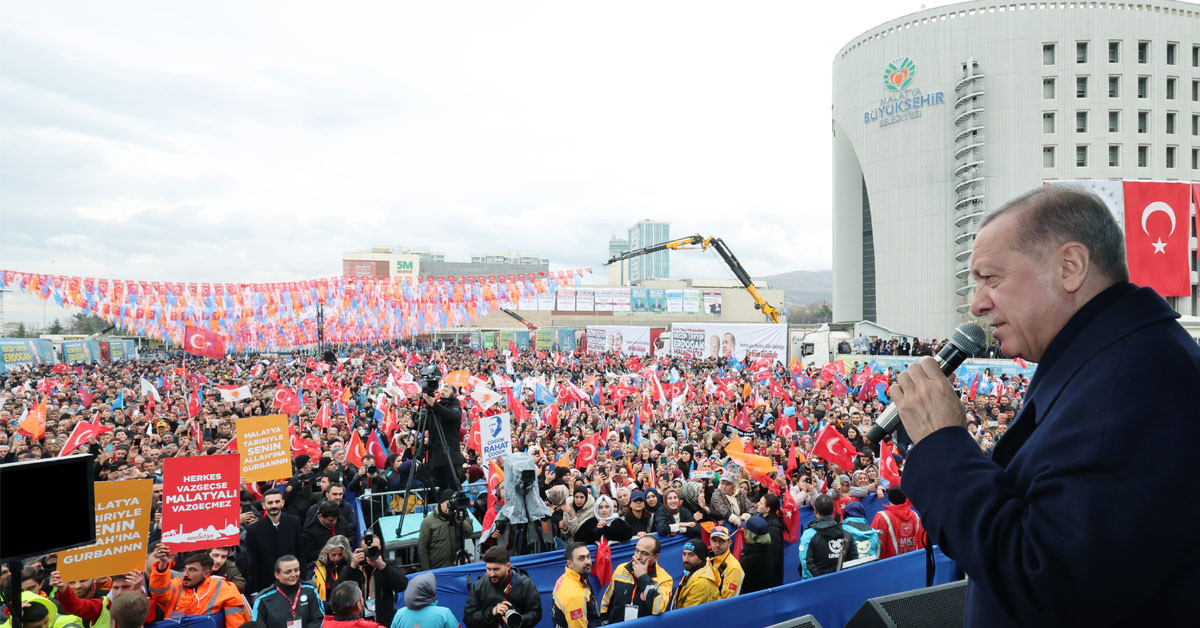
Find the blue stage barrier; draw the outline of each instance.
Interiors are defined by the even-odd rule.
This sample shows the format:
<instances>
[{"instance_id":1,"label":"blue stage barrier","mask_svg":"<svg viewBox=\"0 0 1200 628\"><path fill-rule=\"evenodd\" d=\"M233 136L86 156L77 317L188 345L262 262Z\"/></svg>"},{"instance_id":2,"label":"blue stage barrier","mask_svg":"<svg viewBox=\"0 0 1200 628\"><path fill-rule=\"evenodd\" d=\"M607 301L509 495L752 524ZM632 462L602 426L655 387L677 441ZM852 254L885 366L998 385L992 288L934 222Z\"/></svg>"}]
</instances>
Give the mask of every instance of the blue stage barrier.
<instances>
[{"instance_id":1,"label":"blue stage barrier","mask_svg":"<svg viewBox=\"0 0 1200 628\"><path fill-rule=\"evenodd\" d=\"M766 626L811 613L824 627L843 626L868 598L925 587L925 552L917 551L832 574L695 607L675 610L660 616L639 619L643 625L653 625L661 628L705 626ZM935 550L937 569L935 584L942 584L961 578L956 564L939 550Z\"/></svg>"}]
</instances>

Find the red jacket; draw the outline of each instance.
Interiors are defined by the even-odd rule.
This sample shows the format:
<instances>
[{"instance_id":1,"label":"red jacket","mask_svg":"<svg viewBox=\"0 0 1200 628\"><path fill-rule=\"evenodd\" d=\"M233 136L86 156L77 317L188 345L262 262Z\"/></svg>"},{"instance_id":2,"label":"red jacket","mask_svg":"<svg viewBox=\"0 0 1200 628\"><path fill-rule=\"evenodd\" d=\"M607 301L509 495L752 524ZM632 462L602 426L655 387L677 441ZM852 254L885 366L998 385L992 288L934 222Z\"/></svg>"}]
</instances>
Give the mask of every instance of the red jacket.
<instances>
[{"instance_id":1,"label":"red jacket","mask_svg":"<svg viewBox=\"0 0 1200 628\"><path fill-rule=\"evenodd\" d=\"M56 598L64 614L75 615L92 625L100 618L104 610L111 607L111 601L107 597L95 599L79 598L70 586L65 586L57 589ZM153 623L157 619L154 604L150 604L145 624ZM105 625L97 628L107 628Z\"/></svg>"},{"instance_id":2,"label":"red jacket","mask_svg":"<svg viewBox=\"0 0 1200 628\"><path fill-rule=\"evenodd\" d=\"M907 501L898 505L890 505L876 514L871 524L872 528L880 531L880 551L879 558L883 559L924 548L926 542L925 533L919 517L911 508Z\"/></svg>"}]
</instances>

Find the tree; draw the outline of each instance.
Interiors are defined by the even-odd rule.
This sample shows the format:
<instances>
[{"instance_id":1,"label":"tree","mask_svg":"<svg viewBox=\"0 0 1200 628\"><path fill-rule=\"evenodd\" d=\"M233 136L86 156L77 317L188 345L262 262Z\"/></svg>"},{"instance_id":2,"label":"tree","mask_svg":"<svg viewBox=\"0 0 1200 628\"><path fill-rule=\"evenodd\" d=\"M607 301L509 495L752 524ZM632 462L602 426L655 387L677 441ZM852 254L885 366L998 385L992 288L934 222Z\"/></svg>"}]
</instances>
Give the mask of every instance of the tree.
<instances>
[{"instance_id":1,"label":"tree","mask_svg":"<svg viewBox=\"0 0 1200 628\"><path fill-rule=\"evenodd\" d=\"M110 327L110 323L104 319L98 316L88 314L84 312L80 312L73 315L72 326L72 331L81 334L92 334L101 332Z\"/></svg>"},{"instance_id":2,"label":"tree","mask_svg":"<svg viewBox=\"0 0 1200 628\"><path fill-rule=\"evenodd\" d=\"M54 320L47 329L47 333L55 335L60 334L65 330L62 324L58 319L54 319Z\"/></svg>"},{"instance_id":3,"label":"tree","mask_svg":"<svg viewBox=\"0 0 1200 628\"><path fill-rule=\"evenodd\" d=\"M18 326L15 337L20 338L24 338L28 337L28 332L24 323L20 323Z\"/></svg>"}]
</instances>

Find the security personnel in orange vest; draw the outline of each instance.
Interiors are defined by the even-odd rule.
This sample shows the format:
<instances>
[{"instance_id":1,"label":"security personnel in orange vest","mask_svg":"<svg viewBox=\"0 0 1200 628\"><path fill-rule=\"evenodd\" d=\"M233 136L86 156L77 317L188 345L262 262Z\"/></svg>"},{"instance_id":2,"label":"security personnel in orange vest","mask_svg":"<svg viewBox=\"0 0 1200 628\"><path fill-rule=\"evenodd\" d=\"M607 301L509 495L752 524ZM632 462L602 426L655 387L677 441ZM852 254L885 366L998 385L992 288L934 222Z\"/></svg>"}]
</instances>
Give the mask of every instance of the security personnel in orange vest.
<instances>
[{"instance_id":1,"label":"security personnel in orange vest","mask_svg":"<svg viewBox=\"0 0 1200 628\"><path fill-rule=\"evenodd\" d=\"M172 578L169 569L169 551L165 545L159 544L148 561L147 570L148 586L153 599L169 618L175 619L187 615L209 615L224 612L226 628L238 628L244 623L250 621L250 616L245 607L245 602L236 586L218 576L212 576L213 558L206 552L197 552L184 558L183 578Z\"/></svg>"}]
</instances>

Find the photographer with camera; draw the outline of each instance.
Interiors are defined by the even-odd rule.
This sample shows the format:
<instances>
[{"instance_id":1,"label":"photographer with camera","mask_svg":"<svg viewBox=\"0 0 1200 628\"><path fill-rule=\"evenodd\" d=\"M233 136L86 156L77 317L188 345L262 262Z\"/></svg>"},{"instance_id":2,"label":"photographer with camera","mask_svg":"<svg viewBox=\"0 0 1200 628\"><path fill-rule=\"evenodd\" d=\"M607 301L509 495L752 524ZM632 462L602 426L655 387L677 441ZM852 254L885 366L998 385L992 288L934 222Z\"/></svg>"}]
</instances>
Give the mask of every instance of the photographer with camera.
<instances>
[{"instance_id":1,"label":"photographer with camera","mask_svg":"<svg viewBox=\"0 0 1200 628\"><path fill-rule=\"evenodd\" d=\"M357 470L356 474L347 487L348 491L360 496L365 495L368 491L372 493L381 493L387 491L388 483L382 476L373 455L367 454L362 457L362 466Z\"/></svg>"},{"instance_id":2,"label":"photographer with camera","mask_svg":"<svg viewBox=\"0 0 1200 628\"><path fill-rule=\"evenodd\" d=\"M536 625L541 619L542 613L540 595L533 582L523 571L512 567L509 554L503 547L492 547L482 556L486 566L486 577L477 579L470 589L464 612L463 622L469 628L490 628L498 626L513 628Z\"/></svg>"},{"instance_id":3,"label":"photographer with camera","mask_svg":"<svg viewBox=\"0 0 1200 628\"><path fill-rule=\"evenodd\" d=\"M440 373L435 365L428 365L422 372L422 397L429 411L425 427L428 437L426 450L429 470L433 476L433 491L459 490L465 477L465 459L461 451L460 432L462 420L462 412L454 386L444 385L439 389L435 388L440 380Z\"/></svg>"},{"instance_id":4,"label":"photographer with camera","mask_svg":"<svg viewBox=\"0 0 1200 628\"><path fill-rule=\"evenodd\" d=\"M395 595L407 588L408 580L403 568L384 559L381 538L367 530L364 534L359 547L351 556L350 563L353 573L353 578L362 588L365 601L365 617L374 617L376 622L385 626L390 626L396 612L395 605Z\"/></svg>"},{"instance_id":5,"label":"photographer with camera","mask_svg":"<svg viewBox=\"0 0 1200 628\"><path fill-rule=\"evenodd\" d=\"M465 549L465 539L469 537L473 531L473 525L466 512L469 502L465 496L450 489L443 489L440 494L437 506L422 520L418 542L419 567L423 571L449 566L468 561L460 559Z\"/></svg>"}]
</instances>

